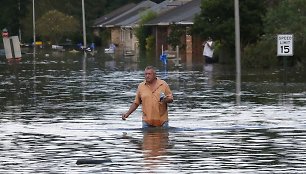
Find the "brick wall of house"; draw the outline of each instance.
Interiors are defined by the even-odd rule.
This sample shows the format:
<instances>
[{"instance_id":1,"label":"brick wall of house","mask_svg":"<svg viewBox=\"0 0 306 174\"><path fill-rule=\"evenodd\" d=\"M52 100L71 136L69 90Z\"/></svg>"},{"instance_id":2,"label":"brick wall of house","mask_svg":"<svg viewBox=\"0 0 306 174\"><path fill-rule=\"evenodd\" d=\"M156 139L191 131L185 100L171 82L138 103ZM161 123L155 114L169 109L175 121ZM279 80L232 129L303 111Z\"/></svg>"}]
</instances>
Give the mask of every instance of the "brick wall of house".
<instances>
[{"instance_id":1,"label":"brick wall of house","mask_svg":"<svg viewBox=\"0 0 306 174\"><path fill-rule=\"evenodd\" d=\"M186 44L187 40L186 35L182 36L181 39L182 47L179 48L179 58L182 60L180 61L185 63L186 61L186 50L187 52Z\"/></svg>"},{"instance_id":2,"label":"brick wall of house","mask_svg":"<svg viewBox=\"0 0 306 174\"><path fill-rule=\"evenodd\" d=\"M192 37L192 41L193 49L192 47L193 52L192 50L193 63L204 63L204 59L202 54L203 50L203 39L201 39L201 37L197 35L193 35Z\"/></svg>"},{"instance_id":3,"label":"brick wall of house","mask_svg":"<svg viewBox=\"0 0 306 174\"><path fill-rule=\"evenodd\" d=\"M186 35L181 38L181 41L185 47L181 48L180 48L179 52L181 60L181 63L204 63L202 54L203 50L203 48L202 44L203 40L197 35ZM171 48L167 45L167 37L169 30L168 31L168 26L159 26L154 28L154 31L156 39L156 56L158 59L162 52L162 46L163 44L163 50L167 50Z\"/></svg>"},{"instance_id":4,"label":"brick wall of house","mask_svg":"<svg viewBox=\"0 0 306 174\"><path fill-rule=\"evenodd\" d=\"M186 64L188 65L192 65L192 60L193 52L192 47L193 49L192 40L192 36L190 35L186 35Z\"/></svg>"},{"instance_id":5,"label":"brick wall of house","mask_svg":"<svg viewBox=\"0 0 306 174\"><path fill-rule=\"evenodd\" d=\"M111 31L111 42L117 46L116 50L119 51L117 50L122 50L121 36L120 29L121 28L112 28Z\"/></svg>"},{"instance_id":6,"label":"brick wall of house","mask_svg":"<svg viewBox=\"0 0 306 174\"><path fill-rule=\"evenodd\" d=\"M154 30L153 30L155 34L156 44L156 52L155 50L156 54L156 57L159 58L159 57L162 53L162 48L163 46L163 50L167 50L168 48L166 43L167 33L167 27L165 26L157 26L159 27L154 27Z\"/></svg>"}]
</instances>

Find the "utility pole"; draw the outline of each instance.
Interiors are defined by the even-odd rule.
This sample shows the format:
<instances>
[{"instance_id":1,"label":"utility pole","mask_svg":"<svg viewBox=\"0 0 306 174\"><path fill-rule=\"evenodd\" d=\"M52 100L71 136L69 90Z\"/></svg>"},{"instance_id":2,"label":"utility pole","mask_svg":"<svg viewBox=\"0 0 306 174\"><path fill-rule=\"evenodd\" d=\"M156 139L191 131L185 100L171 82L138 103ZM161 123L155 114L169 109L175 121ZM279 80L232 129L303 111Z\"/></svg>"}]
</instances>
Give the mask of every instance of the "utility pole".
<instances>
[{"instance_id":1,"label":"utility pole","mask_svg":"<svg viewBox=\"0 0 306 174\"><path fill-rule=\"evenodd\" d=\"M235 40L236 64L236 96L237 104L241 105L240 104L241 86L241 58L240 41L240 22L239 5L239 0L235 0Z\"/></svg>"},{"instance_id":2,"label":"utility pole","mask_svg":"<svg viewBox=\"0 0 306 174\"><path fill-rule=\"evenodd\" d=\"M33 15L33 47L35 52L36 40L36 34L35 29L36 31L35 24L35 0L32 0Z\"/></svg>"},{"instance_id":3,"label":"utility pole","mask_svg":"<svg viewBox=\"0 0 306 174\"><path fill-rule=\"evenodd\" d=\"M82 11L83 25L83 41L84 51L87 47L86 38L86 32L85 17L85 13L84 0L82 0Z\"/></svg>"},{"instance_id":4,"label":"utility pole","mask_svg":"<svg viewBox=\"0 0 306 174\"><path fill-rule=\"evenodd\" d=\"M33 16L33 81L34 79L33 86L34 94L33 99L34 97L34 102L36 105L36 29L35 24L36 26L35 21L35 0L32 0Z\"/></svg>"},{"instance_id":5,"label":"utility pole","mask_svg":"<svg viewBox=\"0 0 306 174\"><path fill-rule=\"evenodd\" d=\"M19 39L21 42L22 44L21 34L21 30L20 26L21 28L20 24L21 26L20 22L21 24L20 20L21 8L21 2L20 1L22 0L19 0L18 3L19 17L19 23L18 21L19 28L19 32L18 30L19 34Z\"/></svg>"}]
</instances>

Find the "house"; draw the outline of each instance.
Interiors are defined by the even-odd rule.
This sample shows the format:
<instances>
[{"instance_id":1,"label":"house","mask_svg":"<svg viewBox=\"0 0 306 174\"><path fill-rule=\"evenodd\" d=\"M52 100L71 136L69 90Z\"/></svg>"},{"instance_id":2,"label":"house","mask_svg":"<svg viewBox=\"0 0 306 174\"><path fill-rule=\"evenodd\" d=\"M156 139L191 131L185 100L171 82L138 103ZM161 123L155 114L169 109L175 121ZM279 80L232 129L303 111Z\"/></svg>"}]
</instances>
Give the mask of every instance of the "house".
<instances>
[{"instance_id":1,"label":"house","mask_svg":"<svg viewBox=\"0 0 306 174\"><path fill-rule=\"evenodd\" d=\"M141 15L146 13L149 12L153 12L158 15L166 12L191 0L167 0L157 4L156 4L146 9L135 15L125 19L121 21L117 21L116 26L120 26L121 30L122 41L124 44L125 49L129 52L133 54L133 53L137 52L138 48L138 40L135 35L135 27L138 27L141 19Z\"/></svg>"},{"instance_id":2,"label":"house","mask_svg":"<svg viewBox=\"0 0 306 174\"><path fill-rule=\"evenodd\" d=\"M122 27L122 22L132 18L135 16L139 16L141 12L157 4L151 1L147 0L137 4L131 8L125 11L120 14L109 19L101 22L96 21L96 27L107 29L111 30L111 42L117 45L117 51L122 52L120 53L127 54L125 53L134 54L132 50L136 50L137 44L136 46L137 40L135 36L134 36L132 27Z\"/></svg>"},{"instance_id":3,"label":"house","mask_svg":"<svg viewBox=\"0 0 306 174\"><path fill-rule=\"evenodd\" d=\"M169 34L170 30L170 25L177 25L185 27L186 31L193 25L193 21L195 16L201 12L201 0L193 0L186 3L162 14L156 18L144 24L152 27L155 36L156 42L155 41L156 56L161 55L164 50L172 50L176 48L170 48L167 42L167 38ZM181 61L189 63L194 62L198 62L202 56L202 42L199 37L193 37L187 34L181 39L182 45L186 45L185 48L179 50L179 56Z\"/></svg>"},{"instance_id":4,"label":"house","mask_svg":"<svg viewBox=\"0 0 306 174\"><path fill-rule=\"evenodd\" d=\"M136 4L134 3L129 3L117 9L116 9L109 13L105 15L100 17L94 21L94 25L92 26L94 29L94 35L98 37L100 37L100 33L99 32L101 28L102 28L106 29L104 25L106 22L120 15L130 9L136 6ZM109 46L110 45L115 43L111 41L107 41L109 42ZM110 35L109 38L111 38Z\"/></svg>"},{"instance_id":5,"label":"house","mask_svg":"<svg viewBox=\"0 0 306 174\"><path fill-rule=\"evenodd\" d=\"M129 9L125 11L120 10L123 9L120 8L111 13L99 18L95 22L95 27L105 29L111 30L111 42L116 44L118 46L118 50L124 54L128 54L132 55L136 53L138 49L138 42L134 32L135 27L137 27L143 13L150 11L154 12L157 14L161 14L166 12L172 9L182 5L192 0L167 0L157 4L153 2L147 0L133 6ZM111 14L115 14L119 11L122 11L117 16Z\"/></svg>"}]
</instances>

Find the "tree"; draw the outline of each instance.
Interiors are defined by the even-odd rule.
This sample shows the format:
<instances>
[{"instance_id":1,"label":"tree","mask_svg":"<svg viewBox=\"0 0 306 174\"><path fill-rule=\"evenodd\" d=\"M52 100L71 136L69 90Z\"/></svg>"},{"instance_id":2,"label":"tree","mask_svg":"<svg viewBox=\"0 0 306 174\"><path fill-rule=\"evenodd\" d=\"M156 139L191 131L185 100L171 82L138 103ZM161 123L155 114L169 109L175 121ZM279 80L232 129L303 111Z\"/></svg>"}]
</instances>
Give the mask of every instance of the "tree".
<instances>
[{"instance_id":1,"label":"tree","mask_svg":"<svg viewBox=\"0 0 306 174\"><path fill-rule=\"evenodd\" d=\"M139 25L135 30L135 34L139 42L141 52L142 50L143 52L146 48L146 41L147 37L149 37L151 33L150 32L150 27L144 25L144 23L156 17L157 14L155 12L148 10L150 11L145 11L142 15L141 13L141 18L139 24Z\"/></svg>"},{"instance_id":2,"label":"tree","mask_svg":"<svg viewBox=\"0 0 306 174\"><path fill-rule=\"evenodd\" d=\"M66 37L70 36L74 33L80 31L78 26L80 26L78 22L74 17L66 15L56 10L53 10L48 12L40 18L38 19L37 24L37 34L41 36L47 40L47 39L57 44L62 40L64 36Z\"/></svg>"},{"instance_id":3,"label":"tree","mask_svg":"<svg viewBox=\"0 0 306 174\"><path fill-rule=\"evenodd\" d=\"M183 47L183 45L181 41L182 36L186 35L186 27L184 26L173 24L170 25L170 30L169 34L167 38L167 42L170 46L171 44L172 49L175 49L177 45L178 46L181 48Z\"/></svg>"},{"instance_id":4,"label":"tree","mask_svg":"<svg viewBox=\"0 0 306 174\"><path fill-rule=\"evenodd\" d=\"M235 22L234 13L234 0L229 1L219 0L202 0L201 9L201 13L197 16L195 20L195 24L193 28L193 33L198 33L202 38L206 38L210 36L215 40L220 40L222 45L230 50L234 51L235 41L235 30L234 26ZM241 42L242 47L248 44L253 43L263 34L263 27L262 16L264 16L266 9L265 5L266 1L248 0L240 0L240 10Z\"/></svg>"},{"instance_id":5,"label":"tree","mask_svg":"<svg viewBox=\"0 0 306 174\"><path fill-rule=\"evenodd\" d=\"M1 4L0 9L1 13L0 18L0 29L7 28L9 31L10 35L18 35L19 33L19 29L21 29L20 22L21 18L25 16L26 12L27 9L25 7L28 2L29 4L29 0L1 0Z\"/></svg>"},{"instance_id":6,"label":"tree","mask_svg":"<svg viewBox=\"0 0 306 174\"><path fill-rule=\"evenodd\" d=\"M277 65L276 46L276 38L277 34L294 34L294 56L290 60L289 65L301 64L303 63L305 67L306 62L304 54L306 45L306 40L305 36L306 34L306 30L304 26L306 25L306 0L297 0L291 1L287 0L279 1L279 4L269 9L264 19L264 29L265 33L257 43L248 48L245 52L245 64L249 66L255 66L254 64L250 64L251 60L257 59L258 64L265 64L265 66L269 67ZM257 53L255 58L251 53ZM270 64L264 62L269 60ZM261 56L261 59L256 58Z\"/></svg>"},{"instance_id":7,"label":"tree","mask_svg":"<svg viewBox=\"0 0 306 174\"><path fill-rule=\"evenodd\" d=\"M265 33L273 34L286 33L293 33L300 38L304 38L305 34L306 34L306 30L304 26L306 25L306 1L304 0L286 1L282 0L278 6L269 10L265 18L264 17L265 27Z\"/></svg>"},{"instance_id":8,"label":"tree","mask_svg":"<svg viewBox=\"0 0 306 174\"><path fill-rule=\"evenodd\" d=\"M0 12L1 10L0 21L0 29L7 28L11 35L19 35L19 29L21 29L21 39L25 42L31 42L33 38L33 27L32 0L1 0ZM93 28L91 27L95 19L96 19L103 15L108 13L117 8L123 5L132 2L136 4L144 0L84 0L85 5L86 30L88 35L87 39L91 39L92 31ZM35 17L36 21L43 15L47 12L52 10L56 10L64 13L67 15L73 16L81 25L82 21L82 7L81 0L40 0L35 2ZM81 38L82 40L82 34L81 32L74 38ZM159 3L165 0L152 0L154 2ZM75 42L80 41L76 39Z\"/></svg>"}]
</instances>

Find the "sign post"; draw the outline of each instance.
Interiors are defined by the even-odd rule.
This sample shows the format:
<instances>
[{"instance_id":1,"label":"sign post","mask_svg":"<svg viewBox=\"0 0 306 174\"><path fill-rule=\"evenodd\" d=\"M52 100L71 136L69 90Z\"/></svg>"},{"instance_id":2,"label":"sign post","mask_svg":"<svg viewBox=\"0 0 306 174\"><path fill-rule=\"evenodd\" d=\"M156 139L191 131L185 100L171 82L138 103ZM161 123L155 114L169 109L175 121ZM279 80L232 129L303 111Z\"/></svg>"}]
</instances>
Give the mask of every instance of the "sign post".
<instances>
[{"instance_id":1,"label":"sign post","mask_svg":"<svg viewBox=\"0 0 306 174\"><path fill-rule=\"evenodd\" d=\"M20 59L21 58L21 54L20 43L18 36L13 36L9 37L9 33L7 29L3 29L2 32L3 42L5 54L7 59L12 59L12 58L16 59Z\"/></svg>"},{"instance_id":2,"label":"sign post","mask_svg":"<svg viewBox=\"0 0 306 174\"><path fill-rule=\"evenodd\" d=\"M283 61L284 73L284 85L286 85L287 79L287 57L289 56L293 56L293 34L281 34L277 35L277 56L282 56L284 57Z\"/></svg>"},{"instance_id":3,"label":"sign post","mask_svg":"<svg viewBox=\"0 0 306 174\"><path fill-rule=\"evenodd\" d=\"M281 34L277 35L277 56L293 56L293 35L291 34Z\"/></svg>"}]
</instances>

